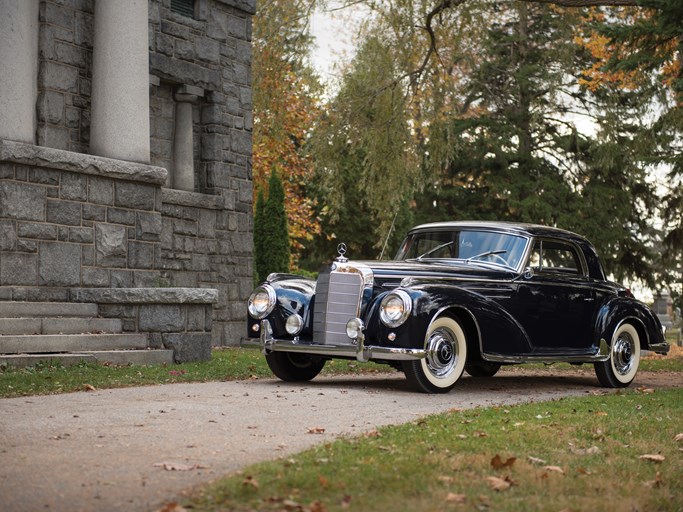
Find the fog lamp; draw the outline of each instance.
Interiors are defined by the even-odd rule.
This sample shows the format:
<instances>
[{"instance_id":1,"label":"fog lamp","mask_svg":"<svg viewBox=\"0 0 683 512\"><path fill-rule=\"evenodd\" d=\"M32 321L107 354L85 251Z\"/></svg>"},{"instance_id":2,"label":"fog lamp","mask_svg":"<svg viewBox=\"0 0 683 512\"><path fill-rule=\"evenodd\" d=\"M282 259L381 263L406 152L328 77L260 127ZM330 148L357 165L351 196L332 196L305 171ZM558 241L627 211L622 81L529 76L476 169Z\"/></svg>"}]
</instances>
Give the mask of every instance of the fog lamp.
<instances>
[{"instance_id":1,"label":"fog lamp","mask_svg":"<svg viewBox=\"0 0 683 512\"><path fill-rule=\"evenodd\" d=\"M285 328L288 334L294 336L298 335L301 331L304 324L303 320L301 316L297 314L293 314L288 317L286 321Z\"/></svg>"},{"instance_id":2,"label":"fog lamp","mask_svg":"<svg viewBox=\"0 0 683 512\"><path fill-rule=\"evenodd\" d=\"M346 327L346 332L348 337L353 340L357 339L361 336L364 329L365 329L364 322L359 318L353 318L347 322Z\"/></svg>"}]
</instances>

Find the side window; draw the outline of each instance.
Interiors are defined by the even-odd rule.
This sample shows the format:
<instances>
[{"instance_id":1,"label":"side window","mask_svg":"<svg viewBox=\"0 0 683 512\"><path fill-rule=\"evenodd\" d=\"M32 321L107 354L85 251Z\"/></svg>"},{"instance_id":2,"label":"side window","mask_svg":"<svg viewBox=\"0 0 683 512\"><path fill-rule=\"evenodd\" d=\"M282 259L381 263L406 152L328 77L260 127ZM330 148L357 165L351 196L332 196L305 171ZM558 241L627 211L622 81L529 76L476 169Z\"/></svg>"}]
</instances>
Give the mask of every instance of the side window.
<instances>
[{"instance_id":1,"label":"side window","mask_svg":"<svg viewBox=\"0 0 683 512\"><path fill-rule=\"evenodd\" d=\"M542 241L536 241L530 257L530 265L534 270L539 272L558 273L576 275L584 275L585 273L578 254L572 245L556 241L540 240Z\"/></svg>"}]
</instances>

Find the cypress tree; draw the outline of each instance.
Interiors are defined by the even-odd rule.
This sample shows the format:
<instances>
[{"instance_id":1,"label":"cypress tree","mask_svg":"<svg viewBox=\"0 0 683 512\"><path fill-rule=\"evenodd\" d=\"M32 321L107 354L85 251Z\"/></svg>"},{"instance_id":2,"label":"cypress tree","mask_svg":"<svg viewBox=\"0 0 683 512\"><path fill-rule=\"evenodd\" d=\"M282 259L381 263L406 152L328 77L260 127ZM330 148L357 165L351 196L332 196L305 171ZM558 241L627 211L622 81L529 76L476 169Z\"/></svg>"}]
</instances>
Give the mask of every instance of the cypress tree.
<instances>
[{"instance_id":1,"label":"cypress tree","mask_svg":"<svg viewBox=\"0 0 683 512\"><path fill-rule=\"evenodd\" d=\"M262 190L259 191L255 207L254 218L253 238L254 246L254 282L257 283L265 279L267 275L267 269L266 256L267 252L264 245L265 237L264 229L265 207L265 198Z\"/></svg>"},{"instance_id":2,"label":"cypress tree","mask_svg":"<svg viewBox=\"0 0 683 512\"><path fill-rule=\"evenodd\" d=\"M263 208L263 230L261 251L263 255L264 261L261 277L265 278L270 272L289 272L290 257L289 238L287 226L287 219L285 209L285 193L283 185L276 171L272 170L270 178L268 196Z\"/></svg>"}]
</instances>

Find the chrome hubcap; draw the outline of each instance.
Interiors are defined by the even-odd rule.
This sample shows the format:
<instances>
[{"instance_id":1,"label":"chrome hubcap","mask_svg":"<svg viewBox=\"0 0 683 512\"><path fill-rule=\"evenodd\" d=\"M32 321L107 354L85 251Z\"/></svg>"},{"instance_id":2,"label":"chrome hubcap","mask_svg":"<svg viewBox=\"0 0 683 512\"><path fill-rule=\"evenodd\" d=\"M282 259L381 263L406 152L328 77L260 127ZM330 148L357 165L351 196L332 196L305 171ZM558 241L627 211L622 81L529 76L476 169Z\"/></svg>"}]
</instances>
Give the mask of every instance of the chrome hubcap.
<instances>
[{"instance_id":1,"label":"chrome hubcap","mask_svg":"<svg viewBox=\"0 0 683 512\"><path fill-rule=\"evenodd\" d=\"M615 371L621 375L626 375L631 371L634 360L634 354L635 346L632 337L627 333L621 333L613 345L612 350L612 359Z\"/></svg>"},{"instance_id":2,"label":"chrome hubcap","mask_svg":"<svg viewBox=\"0 0 683 512\"><path fill-rule=\"evenodd\" d=\"M453 370L458 360L458 356L456 349L455 337L450 330L442 329L437 329L431 334L427 344L427 350L426 363L431 373L435 376L441 378L448 376Z\"/></svg>"}]
</instances>

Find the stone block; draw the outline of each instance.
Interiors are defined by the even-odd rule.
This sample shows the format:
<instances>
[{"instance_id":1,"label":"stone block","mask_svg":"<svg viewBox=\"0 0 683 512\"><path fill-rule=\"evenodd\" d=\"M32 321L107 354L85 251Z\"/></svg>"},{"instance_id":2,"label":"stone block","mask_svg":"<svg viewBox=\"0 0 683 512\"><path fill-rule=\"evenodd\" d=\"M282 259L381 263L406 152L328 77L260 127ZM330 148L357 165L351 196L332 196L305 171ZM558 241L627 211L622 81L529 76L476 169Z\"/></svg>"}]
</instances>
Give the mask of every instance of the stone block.
<instances>
[{"instance_id":1,"label":"stone block","mask_svg":"<svg viewBox=\"0 0 683 512\"><path fill-rule=\"evenodd\" d=\"M210 317L211 311L211 307L202 305L187 305L187 331L205 331L210 329L206 329L206 325L207 309Z\"/></svg>"},{"instance_id":2,"label":"stone block","mask_svg":"<svg viewBox=\"0 0 683 512\"><path fill-rule=\"evenodd\" d=\"M45 211L46 191L45 187L36 186L22 183L6 182L0 183L0 217L24 220L45 221Z\"/></svg>"},{"instance_id":3,"label":"stone block","mask_svg":"<svg viewBox=\"0 0 683 512\"><path fill-rule=\"evenodd\" d=\"M11 285L21 285L28 286L35 285L37 277L36 262L37 258L35 254L16 253L3 253L0 259L0 285L4 286Z\"/></svg>"},{"instance_id":4,"label":"stone block","mask_svg":"<svg viewBox=\"0 0 683 512\"><path fill-rule=\"evenodd\" d=\"M84 267L82 271L82 285L85 286L101 287L105 287L109 286L109 271L105 269L102 269L94 267Z\"/></svg>"},{"instance_id":5,"label":"stone block","mask_svg":"<svg viewBox=\"0 0 683 512\"><path fill-rule=\"evenodd\" d=\"M129 241L128 246L128 268L133 269L149 269L153 268L154 262L154 244L146 242Z\"/></svg>"},{"instance_id":6,"label":"stone block","mask_svg":"<svg viewBox=\"0 0 683 512\"><path fill-rule=\"evenodd\" d=\"M84 220L96 221L103 222L106 220L106 214L107 210L105 207L96 205L88 204L83 204L82 209L82 215Z\"/></svg>"},{"instance_id":7,"label":"stone block","mask_svg":"<svg viewBox=\"0 0 683 512\"><path fill-rule=\"evenodd\" d=\"M128 244L127 229L123 226L104 224L97 224L95 230L95 239L96 261L97 265L103 267L125 267L127 263L127 250Z\"/></svg>"},{"instance_id":8,"label":"stone block","mask_svg":"<svg viewBox=\"0 0 683 512\"><path fill-rule=\"evenodd\" d=\"M45 240L58 240L58 231L57 226L40 223L20 222L17 226L18 237Z\"/></svg>"},{"instance_id":9,"label":"stone block","mask_svg":"<svg viewBox=\"0 0 683 512\"><path fill-rule=\"evenodd\" d=\"M0 251L11 251L15 249L17 239L16 228L15 224L10 221L0 221Z\"/></svg>"},{"instance_id":10,"label":"stone block","mask_svg":"<svg viewBox=\"0 0 683 512\"><path fill-rule=\"evenodd\" d=\"M39 250L38 270L39 284L45 286L78 286L80 283L81 245L66 243L41 243Z\"/></svg>"},{"instance_id":11,"label":"stone block","mask_svg":"<svg viewBox=\"0 0 683 512\"><path fill-rule=\"evenodd\" d=\"M64 225L77 226L81 225L81 203L57 200L47 200L47 222Z\"/></svg>"},{"instance_id":12,"label":"stone block","mask_svg":"<svg viewBox=\"0 0 683 512\"><path fill-rule=\"evenodd\" d=\"M162 230L162 215L155 213L137 212L136 219L136 239L146 241L160 241Z\"/></svg>"},{"instance_id":13,"label":"stone block","mask_svg":"<svg viewBox=\"0 0 683 512\"><path fill-rule=\"evenodd\" d=\"M152 331L169 333L167 332L173 332L184 331L186 323L185 317L185 313L182 306L177 304L142 304L140 307L138 324L140 331L145 332Z\"/></svg>"},{"instance_id":14,"label":"stone block","mask_svg":"<svg viewBox=\"0 0 683 512\"><path fill-rule=\"evenodd\" d=\"M71 93L78 93L78 68L72 66L60 64L54 61L41 61L39 69L39 83L48 88L59 91Z\"/></svg>"},{"instance_id":15,"label":"stone block","mask_svg":"<svg viewBox=\"0 0 683 512\"><path fill-rule=\"evenodd\" d=\"M76 201L86 201L88 196L87 183L87 179L85 176L71 173L63 173L61 179L60 198L62 199Z\"/></svg>"},{"instance_id":16,"label":"stone block","mask_svg":"<svg viewBox=\"0 0 683 512\"><path fill-rule=\"evenodd\" d=\"M163 335L163 343L166 348L174 350L174 362L179 363L189 362L208 361L211 359L212 338L211 333L171 333Z\"/></svg>"},{"instance_id":17,"label":"stone block","mask_svg":"<svg viewBox=\"0 0 683 512\"><path fill-rule=\"evenodd\" d=\"M47 123L60 124L64 121L65 111L65 103L64 94L62 93L51 91L47 91L39 93L36 106L37 116L37 121L40 123Z\"/></svg>"},{"instance_id":18,"label":"stone block","mask_svg":"<svg viewBox=\"0 0 683 512\"><path fill-rule=\"evenodd\" d=\"M214 64L218 64L220 60L220 42L207 38L198 38L196 42L196 56L201 60Z\"/></svg>"},{"instance_id":19,"label":"stone block","mask_svg":"<svg viewBox=\"0 0 683 512\"><path fill-rule=\"evenodd\" d=\"M88 177L88 196L90 202L105 205L112 205L114 201L114 189L112 181L96 177Z\"/></svg>"},{"instance_id":20,"label":"stone block","mask_svg":"<svg viewBox=\"0 0 683 512\"><path fill-rule=\"evenodd\" d=\"M134 211L130 210L115 208L107 208L107 222L115 224L121 224L129 226L135 225L135 220L136 216Z\"/></svg>"},{"instance_id":21,"label":"stone block","mask_svg":"<svg viewBox=\"0 0 683 512\"><path fill-rule=\"evenodd\" d=\"M137 183L125 182L115 182L115 197L114 204L120 207L144 210L153 210L155 206L155 187L149 185L145 185Z\"/></svg>"},{"instance_id":22,"label":"stone block","mask_svg":"<svg viewBox=\"0 0 683 512\"><path fill-rule=\"evenodd\" d=\"M69 236L68 241L75 243L84 243L88 244L93 243L94 239L93 230L91 227L77 227L69 229Z\"/></svg>"}]
</instances>

